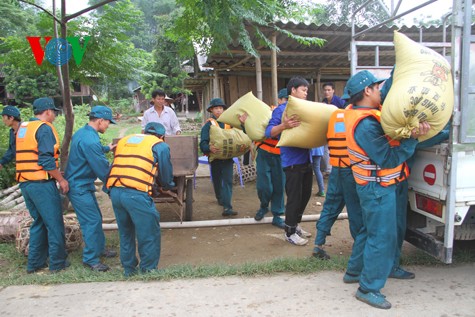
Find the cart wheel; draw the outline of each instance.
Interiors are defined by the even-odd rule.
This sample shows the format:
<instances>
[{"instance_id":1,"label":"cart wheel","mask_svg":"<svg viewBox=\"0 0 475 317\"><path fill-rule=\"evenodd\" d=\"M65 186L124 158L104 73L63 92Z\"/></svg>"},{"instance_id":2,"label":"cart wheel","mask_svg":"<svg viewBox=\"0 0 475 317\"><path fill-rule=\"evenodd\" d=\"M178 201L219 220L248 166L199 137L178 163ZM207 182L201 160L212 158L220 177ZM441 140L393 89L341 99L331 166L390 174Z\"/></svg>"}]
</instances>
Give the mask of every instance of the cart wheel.
<instances>
[{"instance_id":1,"label":"cart wheel","mask_svg":"<svg viewBox=\"0 0 475 317\"><path fill-rule=\"evenodd\" d=\"M192 207L193 199L193 188L192 179L188 179L186 182L186 186L185 207L185 221L190 221L192 220L193 206Z\"/></svg>"}]
</instances>

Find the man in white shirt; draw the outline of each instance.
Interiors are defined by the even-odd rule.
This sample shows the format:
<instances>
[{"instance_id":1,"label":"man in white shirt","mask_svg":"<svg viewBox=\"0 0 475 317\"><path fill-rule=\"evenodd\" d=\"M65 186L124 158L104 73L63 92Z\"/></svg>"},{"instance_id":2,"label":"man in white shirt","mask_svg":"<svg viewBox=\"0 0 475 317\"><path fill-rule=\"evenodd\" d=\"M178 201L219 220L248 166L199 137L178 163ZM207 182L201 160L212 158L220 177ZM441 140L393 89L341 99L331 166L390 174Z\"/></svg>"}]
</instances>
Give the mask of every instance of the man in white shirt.
<instances>
[{"instance_id":1,"label":"man in white shirt","mask_svg":"<svg viewBox=\"0 0 475 317\"><path fill-rule=\"evenodd\" d=\"M152 122L156 122L160 123L165 127L166 131L166 135L177 135L181 134L181 130L178 119L174 111L170 107L166 107L165 92L161 90L156 90L152 92L152 98L153 106L146 110L143 117L142 124L142 134L147 123Z\"/></svg>"}]
</instances>

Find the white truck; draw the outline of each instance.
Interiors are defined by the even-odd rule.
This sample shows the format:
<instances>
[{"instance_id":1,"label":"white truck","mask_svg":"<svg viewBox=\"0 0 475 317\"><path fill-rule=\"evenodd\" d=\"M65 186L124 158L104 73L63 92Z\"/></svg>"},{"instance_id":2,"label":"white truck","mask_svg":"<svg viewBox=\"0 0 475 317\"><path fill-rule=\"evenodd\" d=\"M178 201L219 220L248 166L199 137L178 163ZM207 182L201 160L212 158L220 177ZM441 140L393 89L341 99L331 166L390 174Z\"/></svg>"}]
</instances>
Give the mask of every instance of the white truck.
<instances>
[{"instance_id":1,"label":"white truck","mask_svg":"<svg viewBox=\"0 0 475 317\"><path fill-rule=\"evenodd\" d=\"M452 257L454 240L475 240L475 35L471 34L472 26L472 0L453 0L453 14L447 19L452 21L452 53L450 57L454 82L454 110L451 120L451 127L449 140L433 147L417 151L415 161L409 180L409 190L408 229L406 233L406 240L446 263L452 263Z\"/></svg>"},{"instance_id":2,"label":"white truck","mask_svg":"<svg viewBox=\"0 0 475 317\"><path fill-rule=\"evenodd\" d=\"M472 36L472 14L474 10L471 0L453 0L452 12L445 15L443 21L444 25L450 23L451 33L451 43L445 42L445 32L443 42L430 44L444 47L444 54L451 63L454 82L454 110L451 120L449 139L437 145L417 151L409 182L409 197L406 239L410 243L432 255L445 263L451 263L453 250L454 240L475 240L475 31ZM350 57L352 74L365 68L380 74L389 73L390 69L382 67L378 70L378 65L366 66L358 65L358 46L391 46L393 43L383 42L372 43L358 40L362 32L355 34L353 26ZM382 25L403 15L396 16L396 12L388 12L394 17L378 25ZM413 9L415 10L438 0L431 0ZM370 5L372 1L367 1L363 6ZM374 0L380 4L382 0ZM445 54L448 50L451 55Z\"/></svg>"}]
</instances>

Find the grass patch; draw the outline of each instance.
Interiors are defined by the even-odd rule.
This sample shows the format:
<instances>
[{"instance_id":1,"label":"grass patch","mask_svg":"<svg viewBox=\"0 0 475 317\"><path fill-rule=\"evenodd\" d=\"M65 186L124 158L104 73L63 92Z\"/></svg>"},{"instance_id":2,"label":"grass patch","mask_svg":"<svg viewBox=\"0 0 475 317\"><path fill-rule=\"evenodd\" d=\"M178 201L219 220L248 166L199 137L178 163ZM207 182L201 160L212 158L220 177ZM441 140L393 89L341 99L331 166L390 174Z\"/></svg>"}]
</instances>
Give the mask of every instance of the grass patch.
<instances>
[{"instance_id":1,"label":"grass patch","mask_svg":"<svg viewBox=\"0 0 475 317\"><path fill-rule=\"evenodd\" d=\"M125 136L127 135L141 133L142 128L140 123L135 120L125 120L127 121L122 121L117 124L110 124L107 130L102 134L100 134L101 142L104 145L110 144L115 138L119 138L120 135Z\"/></svg>"},{"instance_id":2,"label":"grass patch","mask_svg":"<svg viewBox=\"0 0 475 317\"><path fill-rule=\"evenodd\" d=\"M134 124L136 125L127 128L125 135L136 134L141 133L142 129L141 125L139 124Z\"/></svg>"},{"instance_id":3,"label":"grass patch","mask_svg":"<svg viewBox=\"0 0 475 317\"><path fill-rule=\"evenodd\" d=\"M182 134L180 135L193 136L200 136L200 132L202 131L182 131Z\"/></svg>"},{"instance_id":4,"label":"grass patch","mask_svg":"<svg viewBox=\"0 0 475 317\"><path fill-rule=\"evenodd\" d=\"M268 276L282 273L293 274L309 274L322 271L345 271L348 258L347 256L335 256L325 261L319 260L312 257L302 258L279 258L260 263L250 262L237 265L230 265L221 263L195 266L191 265L173 265L156 271L125 278L118 258L106 259L106 263L111 267L111 271L104 273L97 273L83 267L81 250L70 253L69 258L71 266L67 269L54 275L45 270L35 274L26 274L26 267L27 259L16 251L13 243L9 244L0 244L0 286L40 284L41 285L71 283L106 282L133 280L131 281L147 281L204 278L211 277L240 276L248 277L257 276ZM445 265L420 250L403 257L402 262L403 266L413 266L417 265L430 266L436 266ZM460 250L454 255L453 264L470 263L475 261L475 252L471 250ZM117 233L107 233L107 240L109 245L117 249L118 241Z\"/></svg>"},{"instance_id":5,"label":"grass patch","mask_svg":"<svg viewBox=\"0 0 475 317\"><path fill-rule=\"evenodd\" d=\"M108 128L105 132L106 133L100 134L102 139L107 143L110 143L113 139L118 137L121 129L123 128L123 125L119 123L120 124L110 124Z\"/></svg>"},{"instance_id":6,"label":"grass patch","mask_svg":"<svg viewBox=\"0 0 475 317\"><path fill-rule=\"evenodd\" d=\"M81 251L72 252L69 256L71 266L65 270L55 274L50 273L46 270L33 274L26 274L26 265L27 259L16 251L13 244L2 244L0 247L2 268L0 270L0 286L37 284L44 285L54 284L123 281L128 280L141 281L185 279L232 276L257 276L270 275L282 273L306 274L328 270L344 271L347 261L346 257L336 257L328 261L320 261L313 258L280 258L264 263L247 263L239 265L215 264L195 266L189 265L175 265L145 274L140 274L129 278L125 278L118 259L107 259L106 263L112 268L109 272L101 273L93 272L82 266Z\"/></svg>"}]
</instances>

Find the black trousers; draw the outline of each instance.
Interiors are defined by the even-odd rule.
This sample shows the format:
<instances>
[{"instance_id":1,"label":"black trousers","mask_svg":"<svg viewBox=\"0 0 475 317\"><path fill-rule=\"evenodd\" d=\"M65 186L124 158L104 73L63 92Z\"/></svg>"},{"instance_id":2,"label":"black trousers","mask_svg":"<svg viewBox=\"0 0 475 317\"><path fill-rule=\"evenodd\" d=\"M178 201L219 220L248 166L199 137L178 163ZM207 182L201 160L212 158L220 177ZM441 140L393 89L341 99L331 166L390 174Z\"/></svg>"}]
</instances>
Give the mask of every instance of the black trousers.
<instances>
[{"instance_id":1,"label":"black trousers","mask_svg":"<svg viewBox=\"0 0 475 317\"><path fill-rule=\"evenodd\" d=\"M297 225L301 222L302 216L312 193L313 175L311 164L307 163L308 164L302 164L285 167L284 170L286 178L285 187L287 197L287 201L285 211L285 217L286 233L289 235L295 233Z\"/></svg>"}]
</instances>

